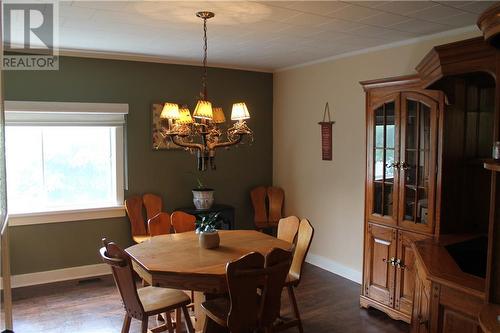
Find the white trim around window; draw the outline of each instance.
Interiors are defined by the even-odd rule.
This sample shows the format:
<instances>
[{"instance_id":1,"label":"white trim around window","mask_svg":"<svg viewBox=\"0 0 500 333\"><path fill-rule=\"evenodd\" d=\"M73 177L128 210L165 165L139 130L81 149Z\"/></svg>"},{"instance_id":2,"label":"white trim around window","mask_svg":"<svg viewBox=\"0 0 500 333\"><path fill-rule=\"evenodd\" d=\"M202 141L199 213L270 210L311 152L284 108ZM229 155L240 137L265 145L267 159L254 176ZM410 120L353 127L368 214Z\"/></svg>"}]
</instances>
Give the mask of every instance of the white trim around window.
<instances>
[{"instance_id":1,"label":"white trim around window","mask_svg":"<svg viewBox=\"0 0 500 333\"><path fill-rule=\"evenodd\" d=\"M61 210L49 210L41 212L9 213L9 226L33 225L38 224L103 219L125 216L124 202L125 166L124 130L125 122L125 116L128 112L128 104L116 103L90 103L56 102L10 101L5 101L6 126L107 126L113 128L115 134L113 167L114 173L112 186L116 189L116 203L102 203L102 207L78 207Z\"/></svg>"},{"instance_id":2,"label":"white trim around window","mask_svg":"<svg viewBox=\"0 0 500 333\"><path fill-rule=\"evenodd\" d=\"M116 206L114 207L93 208L85 209L65 210L59 211L43 212L20 214L9 214L9 226L18 226L42 224L49 223L70 222L86 220L106 219L108 218L121 217L126 216L124 206Z\"/></svg>"}]
</instances>

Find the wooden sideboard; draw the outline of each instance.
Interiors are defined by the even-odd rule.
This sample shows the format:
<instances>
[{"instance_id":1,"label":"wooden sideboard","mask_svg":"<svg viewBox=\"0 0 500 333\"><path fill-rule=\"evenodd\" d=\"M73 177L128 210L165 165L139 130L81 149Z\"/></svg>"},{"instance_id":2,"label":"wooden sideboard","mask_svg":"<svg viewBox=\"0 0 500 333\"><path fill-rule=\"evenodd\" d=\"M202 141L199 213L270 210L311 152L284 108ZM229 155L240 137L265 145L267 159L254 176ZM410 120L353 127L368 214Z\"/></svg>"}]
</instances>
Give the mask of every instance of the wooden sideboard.
<instances>
[{"instance_id":1,"label":"wooden sideboard","mask_svg":"<svg viewBox=\"0 0 500 333\"><path fill-rule=\"evenodd\" d=\"M464 333L473 333L480 332L478 317L480 311L484 305L485 299L485 279L467 273L462 270L447 250L447 246L460 244L468 240L474 240L477 236L472 235L466 236L452 235L454 236L442 236L438 243L431 240L414 242L413 246L416 259L415 266L416 271L413 313L411 327L411 333L443 332Z\"/></svg>"}]
</instances>

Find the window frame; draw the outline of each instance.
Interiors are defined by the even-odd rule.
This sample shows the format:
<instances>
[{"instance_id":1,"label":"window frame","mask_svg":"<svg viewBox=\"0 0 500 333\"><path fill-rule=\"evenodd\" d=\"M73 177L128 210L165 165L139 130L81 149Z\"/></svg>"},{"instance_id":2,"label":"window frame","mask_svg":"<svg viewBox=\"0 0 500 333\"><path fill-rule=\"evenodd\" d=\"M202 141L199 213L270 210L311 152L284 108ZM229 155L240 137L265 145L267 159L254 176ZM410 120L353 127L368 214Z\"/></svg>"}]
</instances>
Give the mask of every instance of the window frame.
<instances>
[{"instance_id":1,"label":"window frame","mask_svg":"<svg viewBox=\"0 0 500 333\"><path fill-rule=\"evenodd\" d=\"M9 126L9 115L14 115L10 126L21 125L24 121L31 126L46 126L47 117L67 118L77 126L80 121L85 127L87 117L94 122L100 119L115 129L115 158L112 162L117 176L113 180L116 191L117 205L99 207L50 210L40 212L18 213L9 213L9 226L32 225L50 223L82 221L86 220L105 219L125 216L124 199L124 193L126 186L125 163L125 117L128 113L128 104L118 103L96 103L62 102L5 101L6 126ZM27 114L32 114L28 121L22 119ZM67 126L63 120L58 126Z\"/></svg>"}]
</instances>

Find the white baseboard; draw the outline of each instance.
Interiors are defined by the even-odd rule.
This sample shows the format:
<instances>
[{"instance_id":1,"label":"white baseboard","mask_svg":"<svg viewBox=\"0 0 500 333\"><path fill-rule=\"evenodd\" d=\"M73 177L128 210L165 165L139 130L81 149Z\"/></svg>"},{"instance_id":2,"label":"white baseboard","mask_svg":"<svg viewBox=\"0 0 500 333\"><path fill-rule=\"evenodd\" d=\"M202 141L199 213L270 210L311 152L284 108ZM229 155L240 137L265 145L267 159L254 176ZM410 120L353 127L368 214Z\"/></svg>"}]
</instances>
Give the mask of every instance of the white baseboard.
<instances>
[{"instance_id":1,"label":"white baseboard","mask_svg":"<svg viewBox=\"0 0 500 333\"><path fill-rule=\"evenodd\" d=\"M313 254L308 254L306 261L311 264L343 277L348 279L361 285L362 279L362 272L351 268L332 260L319 255Z\"/></svg>"},{"instance_id":2,"label":"white baseboard","mask_svg":"<svg viewBox=\"0 0 500 333\"><path fill-rule=\"evenodd\" d=\"M111 271L108 265L103 263L101 264L97 264L73 267L61 269L39 272L25 274L13 275L11 281L12 288L22 287L50 283L63 281L80 279L111 274Z\"/></svg>"},{"instance_id":3,"label":"white baseboard","mask_svg":"<svg viewBox=\"0 0 500 333\"><path fill-rule=\"evenodd\" d=\"M93 277L107 275L111 274L109 266L103 263L104 264L99 264L80 266L54 270L24 274L13 275L11 280L12 288L22 287L57 282L70 280L74 280ZM313 254L309 254L306 259L307 262L316 266L360 284L362 280L362 273L325 257Z\"/></svg>"}]
</instances>

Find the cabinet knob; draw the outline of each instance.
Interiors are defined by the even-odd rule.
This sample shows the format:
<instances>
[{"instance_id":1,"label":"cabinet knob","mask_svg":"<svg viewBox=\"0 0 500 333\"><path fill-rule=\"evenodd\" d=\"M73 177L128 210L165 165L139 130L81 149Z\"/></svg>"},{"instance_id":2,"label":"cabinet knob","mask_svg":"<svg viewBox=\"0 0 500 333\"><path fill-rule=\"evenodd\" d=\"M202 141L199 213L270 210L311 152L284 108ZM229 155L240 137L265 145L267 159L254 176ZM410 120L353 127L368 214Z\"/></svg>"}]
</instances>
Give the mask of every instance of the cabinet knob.
<instances>
[{"instance_id":1,"label":"cabinet knob","mask_svg":"<svg viewBox=\"0 0 500 333\"><path fill-rule=\"evenodd\" d=\"M387 260L387 259L384 258L383 261L386 262L386 263L391 265L394 266L396 265L396 259L395 257L391 257L391 258Z\"/></svg>"},{"instance_id":2,"label":"cabinet knob","mask_svg":"<svg viewBox=\"0 0 500 333\"><path fill-rule=\"evenodd\" d=\"M407 266L401 261L402 260L398 258L395 262L395 264L398 268L403 269L405 269Z\"/></svg>"},{"instance_id":3,"label":"cabinet knob","mask_svg":"<svg viewBox=\"0 0 500 333\"><path fill-rule=\"evenodd\" d=\"M400 167L400 163L396 161L397 162L387 163L386 166L388 168L395 168L393 169L398 170Z\"/></svg>"},{"instance_id":4,"label":"cabinet knob","mask_svg":"<svg viewBox=\"0 0 500 333\"><path fill-rule=\"evenodd\" d=\"M401 162L399 166L400 170L404 170L405 171L409 169L410 169L410 165L405 162Z\"/></svg>"}]
</instances>

